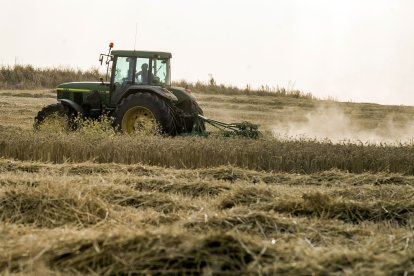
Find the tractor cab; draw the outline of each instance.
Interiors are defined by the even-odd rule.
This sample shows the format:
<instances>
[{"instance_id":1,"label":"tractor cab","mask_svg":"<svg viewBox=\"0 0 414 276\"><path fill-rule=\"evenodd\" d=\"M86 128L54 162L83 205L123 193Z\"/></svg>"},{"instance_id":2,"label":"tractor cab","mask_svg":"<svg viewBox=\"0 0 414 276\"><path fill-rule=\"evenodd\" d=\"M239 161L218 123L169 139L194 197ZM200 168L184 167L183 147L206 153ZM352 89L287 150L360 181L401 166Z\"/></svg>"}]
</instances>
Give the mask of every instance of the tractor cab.
<instances>
[{"instance_id":1,"label":"tractor cab","mask_svg":"<svg viewBox=\"0 0 414 276\"><path fill-rule=\"evenodd\" d=\"M111 80L111 85L142 85L165 86L171 86L170 69L170 62L171 54L162 52L131 51L119 50L110 52L113 57Z\"/></svg>"},{"instance_id":2,"label":"tractor cab","mask_svg":"<svg viewBox=\"0 0 414 276\"><path fill-rule=\"evenodd\" d=\"M166 89L171 88L170 60L172 56L171 53L166 52L126 50L112 50L113 44L109 44L109 50L108 54L101 54L99 59L102 64L106 56L107 72L106 83L110 88L110 101L109 105L116 105L124 97L128 95L129 91L146 90L150 90L170 100L176 101L178 99L171 93L165 93Z\"/></svg>"},{"instance_id":3,"label":"tractor cab","mask_svg":"<svg viewBox=\"0 0 414 276\"><path fill-rule=\"evenodd\" d=\"M115 104L115 103L119 102L120 98L125 96L126 91L130 91L132 89L143 89L160 90L160 88L171 87L170 64L171 53L161 52L136 51L120 50L115 50L111 52L112 65L110 82L111 102Z\"/></svg>"}]
</instances>

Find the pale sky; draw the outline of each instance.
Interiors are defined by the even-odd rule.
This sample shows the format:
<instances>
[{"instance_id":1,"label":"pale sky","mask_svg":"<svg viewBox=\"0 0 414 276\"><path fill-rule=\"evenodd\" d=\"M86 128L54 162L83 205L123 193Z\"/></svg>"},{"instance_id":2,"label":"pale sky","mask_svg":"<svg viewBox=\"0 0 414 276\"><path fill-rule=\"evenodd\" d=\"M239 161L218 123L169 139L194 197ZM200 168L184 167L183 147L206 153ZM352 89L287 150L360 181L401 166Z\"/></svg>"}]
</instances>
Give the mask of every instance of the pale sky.
<instances>
[{"instance_id":1,"label":"pale sky","mask_svg":"<svg viewBox=\"0 0 414 276\"><path fill-rule=\"evenodd\" d=\"M166 51L172 52L172 80L208 81L210 74L220 83L244 87L248 84L255 88L261 85L288 87L310 92L318 97L349 101L414 105L414 1L410 0L190 0L121 0L115 1L99 0L10 0L0 0L1 7L0 14L0 63L4 65L31 64L37 67L64 66L86 69L99 66L98 54L107 52L109 42L113 41L116 49L134 49L136 23L138 27L136 49Z\"/></svg>"}]
</instances>

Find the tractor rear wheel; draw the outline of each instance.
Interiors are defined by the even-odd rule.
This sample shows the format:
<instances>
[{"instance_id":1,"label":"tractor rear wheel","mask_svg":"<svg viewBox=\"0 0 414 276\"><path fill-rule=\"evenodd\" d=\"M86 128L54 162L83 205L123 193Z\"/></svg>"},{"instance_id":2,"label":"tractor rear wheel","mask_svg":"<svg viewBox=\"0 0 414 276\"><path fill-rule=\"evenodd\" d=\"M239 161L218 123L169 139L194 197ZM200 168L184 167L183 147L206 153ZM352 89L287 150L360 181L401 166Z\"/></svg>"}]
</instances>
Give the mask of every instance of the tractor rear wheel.
<instances>
[{"instance_id":1,"label":"tractor rear wheel","mask_svg":"<svg viewBox=\"0 0 414 276\"><path fill-rule=\"evenodd\" d=\"M64 106L60 103L55 103L57 104L52 104L47 106L40 110L35 118L34 127L35 130L39 130L56 131L54 132L73 130L74 126L73 121Z\"/></svg>"},{"instance_id":2,"label":"tractor rear wheel","mask_svg":"<svg viewBox=\"0 0 414 276\"><path fill-rule=\"evenodd\" d=\"M160 134L175 135L175 130L173 120L172 111L165 101L153 94L145 92L137 92L139 93L132 94L123 99L116 109L114 115L114 125L116 129L127 134L150 135Z\"/></svg>"}]
</instances>

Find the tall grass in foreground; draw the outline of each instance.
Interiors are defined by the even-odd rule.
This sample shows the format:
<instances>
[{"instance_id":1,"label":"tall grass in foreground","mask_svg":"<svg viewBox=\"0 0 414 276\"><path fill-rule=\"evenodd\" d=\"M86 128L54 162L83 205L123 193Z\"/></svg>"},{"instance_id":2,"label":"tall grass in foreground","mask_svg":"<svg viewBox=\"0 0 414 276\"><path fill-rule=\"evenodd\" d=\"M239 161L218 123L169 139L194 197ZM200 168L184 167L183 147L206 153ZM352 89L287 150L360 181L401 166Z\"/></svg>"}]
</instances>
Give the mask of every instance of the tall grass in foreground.
<instances>
[{"instance_id":1,"label":"tall grass in foreground","mask_svg":"<svg viewBox=\"0 0 414 276\"><path fill-rule=\"evenodd\" d=\"M0 140L0 157L11 158L21 160L47 161L57 163L68 162L81 162L90 160L100 163L118 163L129 164L140 163L177 168L200 168L230 165L257 170L303 173L309 173L327 170L334 168L356 173L386 171L414 175L414 147L410 145L390 146L362 144L336 144L309 140L285 141L269 138L260 140L188 137L165 138L161 137L133 137L121 135L82 135L78 133L66 134L23 131L2 129Z\"/></svg>"},{"instance_id":2,"label":"tall grass in foreground","mask_svg":"<svg viewBox=\"0 0 414 276\"><path fill-rule=\"evenodd\" d=\"M68 68L36 68L31 65L17 65L13 66L0 66L0 89L30 89L53 88L62 83L74 81L99 81L99 78L103 76L98 69L83 70Z\"/></svg>"}]
</instances>

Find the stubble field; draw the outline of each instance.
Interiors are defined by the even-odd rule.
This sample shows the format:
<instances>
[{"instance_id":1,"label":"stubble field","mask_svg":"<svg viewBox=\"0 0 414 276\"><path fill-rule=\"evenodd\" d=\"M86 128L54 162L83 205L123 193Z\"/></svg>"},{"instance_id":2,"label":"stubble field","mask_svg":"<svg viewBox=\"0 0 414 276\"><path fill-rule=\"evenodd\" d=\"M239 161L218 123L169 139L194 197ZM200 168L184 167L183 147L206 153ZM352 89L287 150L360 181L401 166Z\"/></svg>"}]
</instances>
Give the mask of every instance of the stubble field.
<instances>
[{"instance_id":1,"label":"stubble field","mask_svg":"<svg viewBox=\"0 0 414 276\"><path fill-rule=\"evenodd\" d=\"M281 97L273 95L222 95L203 93L195 94L208 117L225 121L240 121L247 120L261 124L265 137L259 140L211 138L126 137L93 128L72 134L32 132L32 124L35 113L45 105L55 102L55 94L49 90L27 91L0 91L0 271L5 274L142 274L236 274L409 275L414 273L414 149L412 144L414 107L320 101L302 97Z\"/></svg>"}]
</instances>

